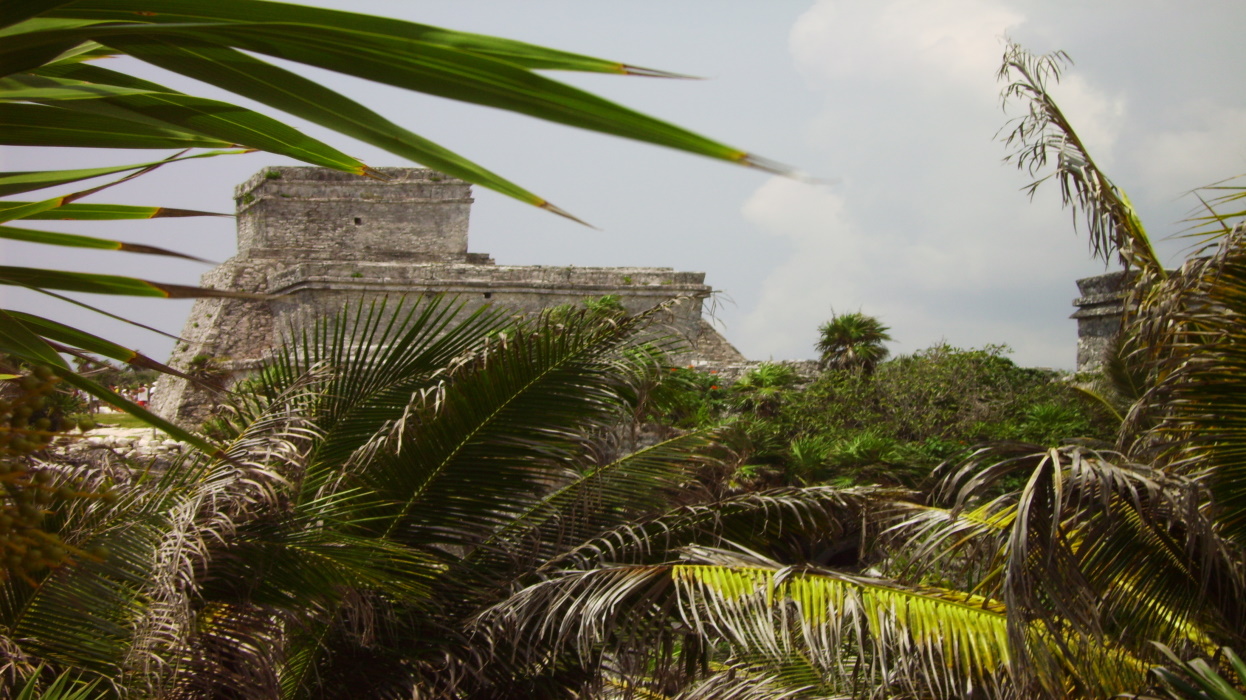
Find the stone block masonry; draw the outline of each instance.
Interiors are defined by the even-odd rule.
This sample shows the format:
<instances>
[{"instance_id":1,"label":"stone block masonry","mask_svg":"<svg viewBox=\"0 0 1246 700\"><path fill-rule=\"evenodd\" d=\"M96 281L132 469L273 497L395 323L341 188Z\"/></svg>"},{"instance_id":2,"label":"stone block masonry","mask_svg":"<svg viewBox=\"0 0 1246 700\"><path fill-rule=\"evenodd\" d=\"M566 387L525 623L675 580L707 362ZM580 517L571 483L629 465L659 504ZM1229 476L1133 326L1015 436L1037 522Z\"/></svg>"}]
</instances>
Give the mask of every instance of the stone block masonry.
<instances>
[{"instance_id":1,"label":"stone block masonry","mask_svg":"<svg viewBox=\"0 0 1246 700\"><path fill-rule=\"evenodd\" d=\"M472 198L469 184L428 169L384 168L379 171L383 179L366 178L315 167L269 167L236 188L238 254L202 277L203 286L270 295L270 300L202 299L196 302L169 363L176 368L213 376L225 385L256 367L289 332L357 303L387 296L445 293L458 296L468 312L483 305L498 305L521 314L610 294L617 295L628 312L637 313L678 297L703 298L712 292L701 273L659 268L499 266L486 254L468 252L468 225ZM666 325L689 339L693 351L687 362L738 362L745 359L702 318L699 302L675 305ZM176 377L163 377L157 384L152 408L160 415L183 424L200 424L209 414L216 397Z\"/></svg>"},{"instance_id":2,"label":"stone block masonry","mask_svg":"<svg viewBox=\"0 0 1246 700\"><path fill-rule=\"evenodd\" d=\"M1121 331L1125 315L1128 294L1137 277L1137 272L1118 271L1076 280L1080 295L1073 303L1077 310L1071 317L1078 322L1077 372L1097 372L1101 370L1107 355Z\"/></svg>"}]
</instances>

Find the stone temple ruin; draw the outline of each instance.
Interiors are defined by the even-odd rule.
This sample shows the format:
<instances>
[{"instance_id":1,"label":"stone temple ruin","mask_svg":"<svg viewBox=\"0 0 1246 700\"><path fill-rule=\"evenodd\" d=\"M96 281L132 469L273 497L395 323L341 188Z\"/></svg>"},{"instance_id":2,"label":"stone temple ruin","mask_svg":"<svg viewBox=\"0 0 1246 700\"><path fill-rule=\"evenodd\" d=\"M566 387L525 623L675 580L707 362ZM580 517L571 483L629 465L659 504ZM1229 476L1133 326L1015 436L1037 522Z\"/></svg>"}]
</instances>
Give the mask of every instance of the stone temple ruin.
<instances>
[{"instance_id":1,"label":"stone temple ruin","mask_svg":"<svg viewBox=\"0 0 1246 700\"><path fill-rule=\"evenodd\" d=\"M1101 369L1106 355L1120 331L1125 309L1126 283L1130 278L1123 272L1114 272L1076 280L1081 296L1072 302L1078 310L1070 317L1078 321L1078 339L1076 368L1078 372L1093 372Z\"/></svg>"},{"instance_id":2,"label":"stone temple ruin","mask_svg":"<svg viewBox=\"0 0 1246 700\"><path fill-rule=\"evenodd\" d=\"M628 312L636 313L678 297L692 297L698 301L675 305L664 325L683 335L691 345L691 361L741 362L745 359L702 317L700 301L714 291L704 283L704 273L657 268L498 266L487 254L468 252L468 220L472 199L469 184L427 169L382 168L383 181L315 167L269 167L236 188L238 243L237 255L202 276L203 286L269 295L268 299L209 298L197 300L169 362L182 370L207 360L228 379L239 377L254 369L286 333L362 300L443 292L466 302L466 311L492 303L523 313L606 295L617 295ZM193 423L204 420L214 397L184 380L166 375L157 385L152 410L176 422Z\"/></svg>"}]
</instances>

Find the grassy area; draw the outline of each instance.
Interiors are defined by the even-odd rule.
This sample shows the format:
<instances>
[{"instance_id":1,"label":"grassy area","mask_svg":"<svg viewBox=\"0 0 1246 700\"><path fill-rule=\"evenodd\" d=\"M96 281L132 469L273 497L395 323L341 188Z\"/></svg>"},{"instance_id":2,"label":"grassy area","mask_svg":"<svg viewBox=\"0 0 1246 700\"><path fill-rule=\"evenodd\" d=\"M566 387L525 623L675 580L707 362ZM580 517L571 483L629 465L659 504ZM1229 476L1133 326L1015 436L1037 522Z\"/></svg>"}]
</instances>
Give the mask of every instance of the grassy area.
<instances>
[{"instance_id":1,"label":"grassy area","mask_svg":"<svg viewBox=\"0 0 1246 700\"><path fill-rule=\"evenodd\" d=\"M98 413L93 416L93 419L99 427L140 428L150 427L139 418L123 413Z\"/></svg>"}]
</instances>

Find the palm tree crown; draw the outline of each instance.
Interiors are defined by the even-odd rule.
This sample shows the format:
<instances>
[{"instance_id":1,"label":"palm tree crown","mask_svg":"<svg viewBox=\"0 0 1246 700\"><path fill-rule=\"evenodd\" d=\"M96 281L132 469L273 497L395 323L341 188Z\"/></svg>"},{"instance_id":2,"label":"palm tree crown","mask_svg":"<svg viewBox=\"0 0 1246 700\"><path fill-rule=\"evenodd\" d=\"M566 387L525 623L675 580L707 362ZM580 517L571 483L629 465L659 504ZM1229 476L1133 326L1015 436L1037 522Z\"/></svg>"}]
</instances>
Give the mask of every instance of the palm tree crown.
<instances>
[{"instance_id":1,"label":"palm tree crown","mask_svg":"<svg viewBox=\"0 0 1246 700\"><path fill-rule=\"evenodd\" d=\"M868 374L890 353L882 343L893 339L888 333L890 329L877 318L858 312L839 315L834 315L832 319L819 327L820 336L815 348L820 352L820 365L826 369L845 369L862 371Z\"/></svg>"}]
</instances>

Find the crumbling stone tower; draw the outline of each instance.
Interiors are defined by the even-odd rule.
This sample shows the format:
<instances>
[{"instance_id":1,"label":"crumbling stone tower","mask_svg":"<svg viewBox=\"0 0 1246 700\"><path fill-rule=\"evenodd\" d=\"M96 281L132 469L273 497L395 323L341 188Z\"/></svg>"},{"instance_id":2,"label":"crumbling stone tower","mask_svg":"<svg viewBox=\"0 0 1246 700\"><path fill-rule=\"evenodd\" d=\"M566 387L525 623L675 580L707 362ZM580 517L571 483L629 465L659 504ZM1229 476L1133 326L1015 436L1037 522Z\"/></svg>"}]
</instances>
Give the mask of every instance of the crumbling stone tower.
<instances>
[{"instance_id":1,"label":"crumbling stone tower","mask_svg":"<svg viewBox=\"0 0 1246 700\"><path fill-rule=\"evenodd\" d=\"M523 313L609 294L618 295L629 312L636 313L679 296L705 297L713 291L704 282L704 272L677 272L669 268L593 268L496 265L488 255L468 252L468 222L472 200L469 184L428 169L381 168L382 181L315 167L269 167L236 188L238 254L202 276L202 285L274 296L263 300L219 298L197 300L169 362L176 368L210 368L227 381L254 368L280 342L283 333L337 312L362 299L441 292L457 295L469 310L493 303ZM702 318L699 303L675 305L667 325L691 340L695 357L721 362L743 361L743 357ZM177 422L198 423L207 416L213 397L182 380L164 376L157 385L152 408L161 415Z\"/></svg>"}]
</instances>

